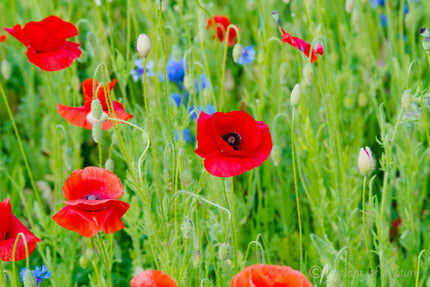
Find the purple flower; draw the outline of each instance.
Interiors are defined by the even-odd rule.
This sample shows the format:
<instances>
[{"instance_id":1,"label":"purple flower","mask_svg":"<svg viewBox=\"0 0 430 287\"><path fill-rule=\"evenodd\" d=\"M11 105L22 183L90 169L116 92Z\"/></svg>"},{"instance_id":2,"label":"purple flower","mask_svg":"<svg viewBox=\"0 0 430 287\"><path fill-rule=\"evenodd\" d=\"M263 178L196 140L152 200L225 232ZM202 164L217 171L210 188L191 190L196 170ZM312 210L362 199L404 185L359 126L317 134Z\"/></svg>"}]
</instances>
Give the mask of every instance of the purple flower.
<instances>
[{"instance_id":1,"label":"purple flower","mask_svg":"<svg viewBox=\"0 0 430 287\"><path fill-rule=\"evenodd\" d=\"M40 286L40 285L43 281L44 280L48 279L51 277L51 273L45 265L41 266L43 267L35 266L37 267L33 270L32 271L35 277L36 281L36 286ZM23 282L25 271L26 273L27 268L23 268L20 272L20 280Z\"/></svg>"},{"instance_id":2,"label":"purple flower","mask_svg":"<svg viewBox=\"0 0 430 287\"><path fill-rule=\"evenodd\" d=\"M184 59L182 58L178 61L172 56L168 61L166 67L166 74L168 81L172 82L178 85L178 87L182 89L183 87L183 82L185 74L184 67ZM161 82L163 82L164 78L163 74L160 70L159 73L159 77Z\"/></svg>"},{"instance_id":3,"label":"purple flower","mask_svg":"<svg viewBox=\"0 0 430 287\"><path fill-rule=\"evenodd\" d=\"M182 139L187 143L191 143L192 145L195 141L195 137L191 135L191 133L190 129L186 128L185 128L182 133ZM175 141L179 141L179 132L177 129L175 132Z\"/></svg>"},{"instance_id":4,"label":"purple flower","mask_svg":"<svg viewBox=\"0 0 430 287\"><path fill-rule=\"evenodd\" d=\"M143 63L142 59L138 58L134 60L134 61L136 68L130 72L134 82L137 82L139 78L142 79L143 82L144 78L144 70ZM155 74L154 70L153 72L154 66L154 61L150 60L152 61L147 62L146 69L147 77L154 76Z\"/></svg>"}]
</instances>

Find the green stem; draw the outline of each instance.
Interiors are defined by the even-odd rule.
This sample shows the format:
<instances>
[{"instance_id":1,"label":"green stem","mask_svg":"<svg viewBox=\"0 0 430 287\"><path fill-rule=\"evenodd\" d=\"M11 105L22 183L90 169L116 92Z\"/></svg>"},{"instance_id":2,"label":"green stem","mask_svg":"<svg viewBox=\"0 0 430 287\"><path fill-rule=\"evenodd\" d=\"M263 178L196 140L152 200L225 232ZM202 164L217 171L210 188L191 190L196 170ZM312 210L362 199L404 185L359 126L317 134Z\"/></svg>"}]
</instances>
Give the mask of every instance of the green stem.
<instances>
[{"instance_id":1,"label":"green stem","mask_svg":"<svg viewBox=\"0 0 430 287\"><path fill-rule=\"evenodd\" d=\"M416 275L416 282L415 287L418 287L419 283L419 278L420 266L421 256L428 251L424 250L422 250L419 255L418 257L418 261Z\"/></svg>"},{"instance_id":2,"label":"green stem","mask_svg":"<svg viewBox=\"0 0 430 287\"><path fill-rule=\"evenodd\" d=\"M373 263L372 255L370 251L369 246L367 234L366 221L366 213L365 206L366 208L365 194L365 190L367 178L367 176L364 176L363 188L362 199L363 217L362 215L363 225L363 230L365 239L365 243L371 269L373 280L374 285L376 281L376 280L374 268Z\"/></svg>"},{"instance_id":3,"label":"green stem","mask_svg":"<svg viewBox=\"0 0 430 287\"><path fill-rule=\"evenodd\" d=\"M111 274L111 267L109 263L107 251L104 243L102 238L101 238L100 234L97 234L97 242L99 246L99 249L102 261L105 266L107 275L108 282L108 286L113 286Z\"/></svg>"},{"instance_id":4,"label":"green stem","mask_svg":"<svg viewBox=\"0 0 430 287\"><path fill-rule=\"evenodd\" d=\"M231 210L232 216L232 223L234 243L234 263L236 267L237 272L238 270L239 265L238 258L238 244L237 233L236 220L235 211L234 194L233 177L230 178L231 198L231 204L232 212Z\"/></svg>"}]
</instances>

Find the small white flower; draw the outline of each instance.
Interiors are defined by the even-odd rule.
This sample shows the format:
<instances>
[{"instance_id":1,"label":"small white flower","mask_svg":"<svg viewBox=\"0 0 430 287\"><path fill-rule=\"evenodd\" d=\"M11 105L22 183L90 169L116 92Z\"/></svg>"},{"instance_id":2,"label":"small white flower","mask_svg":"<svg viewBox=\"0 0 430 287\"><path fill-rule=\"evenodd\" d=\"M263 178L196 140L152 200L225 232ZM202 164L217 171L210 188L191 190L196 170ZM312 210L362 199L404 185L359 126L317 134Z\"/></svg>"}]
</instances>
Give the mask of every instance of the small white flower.
<instances>
[{"instance_id":1,"label":"small white flower","mask_svg":"<svg viewBox=\"0 0 430 287\"><path fill-rule=\"evenodd\" d=\"M364 176L368 175L374 170L376 162L369 147L365 147L360 149L358 160L358 168L361 174Z\"/></svg>"}]
</instances>

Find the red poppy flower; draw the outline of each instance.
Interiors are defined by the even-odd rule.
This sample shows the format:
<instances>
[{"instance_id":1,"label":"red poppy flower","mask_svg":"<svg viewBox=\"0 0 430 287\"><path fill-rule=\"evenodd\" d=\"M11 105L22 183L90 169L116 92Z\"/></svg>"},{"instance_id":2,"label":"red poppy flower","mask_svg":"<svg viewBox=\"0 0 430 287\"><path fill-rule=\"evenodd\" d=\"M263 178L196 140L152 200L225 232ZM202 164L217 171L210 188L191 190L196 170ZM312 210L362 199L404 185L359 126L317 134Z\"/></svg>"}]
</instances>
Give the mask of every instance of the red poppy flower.
<instances>
[{"instance_id":1,"label":"red poppy flower","mask_svg":"<svg viewBox=\"0 0 430 287\"><path fill-rule=\"evenodd\" d=\"M285 266L267 265L257 264L248 267L244 269L234 277L231 283L231 287L252 287L256 286L261 287L288 287L292 286L297 287L311 287L313 286L308 280L304 274L289 267Z\"/></svg>"},{"instance_id":2,"label":"red poppy flower","mask_svg":"<svg viewBox=\"0 0 430 287\"><path fill-rule=\"evenodd\" d=\"M316 50L312 49L311 44L297 37L295 37L288 33L282 28L281 27L282 35L282 42L284 42L289 44L302 52L309 58L310 58L311 62L312 63L316 62L318 58L317 54L322 55L324 51L323 46L319 43Z\"/></svg>"},{"instance_id":3,"label":"red poppy flower","mask_svg":"<svg viewBox=\"0 0 430 287\"><path fill-rule=\"evenodd\" d=\"M146 270L133 278L130 283L130 287L178 287L177 283L169 276L163 272L162 271Z\"/></svg>"},{"instance_id":4,"label":"red poppy flower","mask_svg":"<svg viewBox=\"0 0 430 287\"><path fill-rule=\"evenodd\" d=\"M214 22L215 20L216 31L218 38L219 42L223 42L226 34L228 26L231 24L230 20L227 16L221 15L217 15L213 16L213 18ZM237 35L237 33L235 29L230 29L228 40L228 45L232 47L235 43L235 38ZM207 30L211 29L214 25L211 17L210 19L209 17L207 24ZM213 40L217 37L213 35Z\"/></svg>"},{"instance_id":5,"label":"red poppy flower","mask_svg":"<svg viewBox=\"0 0 430 287\"><path fill-rule=\"evenodd\" d=\"M3 34L1 35L0 36L0 42L5 42L6 40L6 36L7 35Z\"/></svg>"},{"instance_id":6,"label":"red poppy flower","mask_svg":"<svg viewBox=\"0 0 430 287\"><path fill-rule=\"evenodd\" d=\"M81 51L79 48L79 44L65 40L78 35L78 31L74 24L67 22L56 16L50 16L37 23L33 21L26 23L23 29L19 23L12 28L3 28L6 31L22 43L28 48L27 53L29 61L43 70L48 72L61 70L70 66L74 60L80 57Z\"/></svg>"},{"instance_id":7,"label":"red poppy flower","mask_svg":"<svg viewBox=\"0 0 430 287\"><path fill-rule=\"evenodd\" d=\"M30 254L34 251L38 242L41 240L35 236L14 216L12 212L9 197L3 201L5 202L0 202L0 261L13 261L13 249L14 245L19 233L23 233L26 240L29 253ZM26 255L24 239L20 238L17 244L15 252L15 261L26 259Z\"/></svg>"},{"instance_id":8,"label":"red poppy flower","mask_svg":"<svg viewBox=\"0 0 430 287\"><path fill-rule=\"evenodd\" d=\"M195 151L200 157L204 158L204 165L207 171L214 176L223 177L237 176L262 164L269 157L272 147L272 140L269 128L263 121L256 121L247 113L240 111L226 112L228 113L216 112L211 116L203 112L200 113L197 124L197 135L198 147Z\"/></svg>"},{"instance_id":9,"label":"red poppy flower","mask_svg":"<svg viewBox=\"0 0 430 287\"><path fill-rule=\"evenodd\" d=\"M73 107L67 106L61 104L57 104L57 109L60 115L64 118L70 123L74 125L88 129L92 129L93 123L87 118L91 111L91 103L94 99L93 92L93 79L86 79L82 84L83 89L84 101L84 106L77 107ZM127 121L135 116L127 113L121 103L115 101L111 101L114 110L114 114L115 118ZM107 103L105 94L106 88L102 86L98 88L97 97L102 104L103 112L110 115ZM113 127L113 123L110 119L102 124L102 129L104 130L109 129ZM109 95L111 94L112 90L116 83L115 79L108 84L108 98L110 102L110 98ZM98 86L98 80L95 81L97 88Z\"/></svg>"},{"instance_id":10,"label":"red poppy flower","mask_svg":"<svg viewBox=\"0 0 430 287\"><path fill-rule=\"evenodd\" d=\"M82 170L75 170L66 181L63 187L63 195L69 201L63 201L67 205L52 217L58 224L64 228L78 233L83 236L90 238L97 234L101 230L108 234L111 234L124 228L121 218L129 208L129 204L118 200L124 193L124 189L119 178L113 173L101 168L95 167L88 167Z\"/></svg>"}]
</instances>

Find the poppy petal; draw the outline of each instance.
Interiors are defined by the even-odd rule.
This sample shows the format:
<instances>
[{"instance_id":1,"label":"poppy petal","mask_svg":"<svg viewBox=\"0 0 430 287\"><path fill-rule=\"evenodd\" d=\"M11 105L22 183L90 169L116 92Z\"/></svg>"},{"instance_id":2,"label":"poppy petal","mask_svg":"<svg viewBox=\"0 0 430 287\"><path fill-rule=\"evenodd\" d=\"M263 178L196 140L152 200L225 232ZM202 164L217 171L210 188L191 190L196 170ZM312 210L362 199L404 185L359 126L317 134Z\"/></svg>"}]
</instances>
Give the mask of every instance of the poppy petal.
<instances>
[{"instance_id":1,"label":"poppy petal","mask_svg":"<svg viewBox=\"0 0 430 287\"><path fill-rule=\"evenodd\" d=\"M134 117L133 115L129 114L125 111L123 106L121 103L114 101L112 101L112 105L114 110L115 115L111 115L112 117L126 121ZM102 124L102 129L105 130L112 128L114 124L113 121L109 120ZM122 124L124 123L118 122L117 121L114 123L118 124Z\"/></svg>"},{"instance_id":2,"label":"poppy petal","mask_svg":"<svg viewBox=\"0 0 430 287\"><path fill-rule=\"evenodd\" d=\"M85 237L90 238L94 236L98 233L100 229L97 224L92 215L92 212L78 209L71 206L66 206L55 214L52 218L55 222L67 230L74 231Z\"/></svg>"},{"instance_id":3,"label":"poppy petal","mask_svg":"<svg viewBox=\"0 0 430 287\"><path fill-rule=\"evenodd\" d=\"M92 129L93 124L87 120L87 117L90 112L90 108L89 110L86 106L76 107L71 107L60 104L57 104L57 109L60 115L70 123L76 126L78 126L87 129Z\"/></svg>"},{"instance_id":4,"label":"poppy petal","mask_svg":"<svg viewBox=\"0 0 430 287\"><path fill-rule=\"evenodd\" d=\"M215 155L220 153L221 149L218 146L211 122L211 116L205 112L201 112L197 122L197 135L198 147L194 152L203 158L207 158Z\"/></svg>"},{"instance_id":5,"label":"poppy petal","mask_svg":"<svg viewBox=\"0 0 430 287\"><path fill-rule=\"evenodd\" d=\"M105 209L97 211L92 212L94 220L96 221L100 229L107 234L111 234L124 228L124 225L121 218L126 212L130 206L128 203L117 200L112 202L112 205Z\"/></svg>"},{"instance_id":6,"label":"poppy petal","mask_svg":"<svg viewBox=\"0 0 430 287\"><path fill-rule=\"evenodd\" d=\"M178 287L177 283L169 276L165 273L161 271L155 270L147 270L135 276L131 281L130 284L131 287L155 287L153 286L160 287Z\"/></svg>"},{"instance_id":7,"label":"poppy petal","mask_svg":"<svg viewBox=\"0 0 430 287\"><path fill-rule=\"evenodd\" d=\"M2 219L0 222L0 240L6 238L6 234L7 234L9 230L9 225L10 219L12 212L11 210L10 199L8 198L3 201L5 202L0 202L0 218Z\"/></svg>"},{"instance_id":8,"label":"poppy petal","mask_svg":"<svg viewBox=\"0 0 430 287\"><path fill-rule=\"evenodd\" d=\"M28 45L29 41L27 36L25 35L23 30L20 24L16 24L18 25L13 26L13 28L3 28L3 29L19 41L26 46Z\"/></svg>"}]
</instances>

